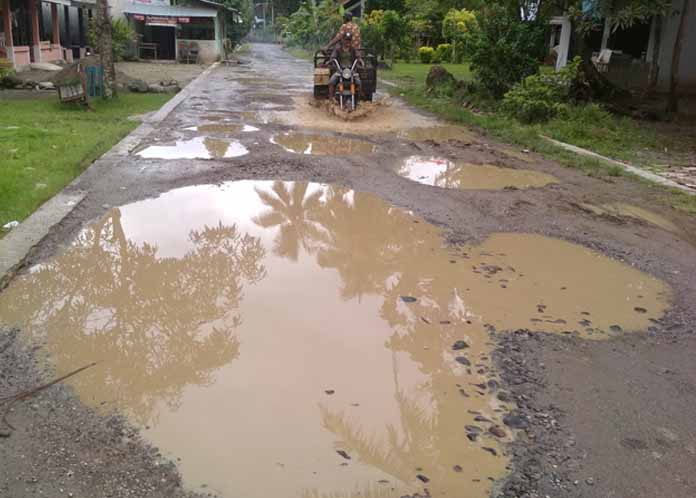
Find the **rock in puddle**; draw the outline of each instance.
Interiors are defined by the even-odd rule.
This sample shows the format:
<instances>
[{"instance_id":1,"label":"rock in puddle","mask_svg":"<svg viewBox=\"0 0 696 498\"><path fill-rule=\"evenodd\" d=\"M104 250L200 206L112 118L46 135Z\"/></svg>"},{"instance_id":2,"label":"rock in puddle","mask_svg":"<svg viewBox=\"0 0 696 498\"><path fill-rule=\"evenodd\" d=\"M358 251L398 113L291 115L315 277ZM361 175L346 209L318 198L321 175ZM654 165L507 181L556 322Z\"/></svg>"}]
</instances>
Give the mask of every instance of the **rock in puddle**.
<instances>
[{"instance_id":1,"label":"rock in puddle","mask_svg":"<svg viewBox=\"0 0 696 498\"><path fill-rule=\"evenodd\" d=\"M455 358L456 361L461 364L466 366L470 366L471 364L471 363L466 357L462 356L459 356Z\"/></svg>"},{"instance_id":2,"label":"rock in puddle","mask_svg":"<svg viewBox=\"0 0 696 498\"><path fill-rule=\"evenodd\" d=\"M504 438L508 435L507 434L503 428L498 425L495 425L489 428L489 432L493 435L499 438Z\"/></svg>"},{"instance_id":3,"label":"rock in puddle","mask_svg":"<svg viewBox=\"0 0 696 498\"><path fill-rule=\"evenodd\" d=\"M452 346L452 349L456 351L465 349L469 347L469 346L465 341L461 340L457 340Z\"/></svg>"}]
</instances>

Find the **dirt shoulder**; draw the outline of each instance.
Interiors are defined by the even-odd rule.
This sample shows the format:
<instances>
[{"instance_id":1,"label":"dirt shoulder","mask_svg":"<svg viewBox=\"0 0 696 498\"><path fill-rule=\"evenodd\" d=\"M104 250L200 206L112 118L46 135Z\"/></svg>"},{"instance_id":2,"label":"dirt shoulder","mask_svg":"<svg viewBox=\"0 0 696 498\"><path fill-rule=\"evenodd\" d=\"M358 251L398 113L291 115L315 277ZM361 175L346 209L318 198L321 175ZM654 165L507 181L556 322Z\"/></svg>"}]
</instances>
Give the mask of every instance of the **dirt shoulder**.
<instances>
[{"instance_id":1,"label":"dirt shoulder","mask_svg":"<svg viewBox=\"0 0 696 498\"><path fill-rule=\"evenodd\" d=\"M39 496L86 498L101 497L133 497L192 498L196 496L182 491L180 478L173 464L161 458L157 450L149 446L118 415L100 415L84 406L67 386L59 384L13 406L6 417L15 430L3 426L0 430L0 459L3 463L3 471L0 477L0 496L16 498ZM17 330L0 330L0 392L4 395L27 391L52 379L52 373L38 367L34 356L35 346L23 345ZM0 404L3 411L7 405Z\"/></svg>"}]
</instances>

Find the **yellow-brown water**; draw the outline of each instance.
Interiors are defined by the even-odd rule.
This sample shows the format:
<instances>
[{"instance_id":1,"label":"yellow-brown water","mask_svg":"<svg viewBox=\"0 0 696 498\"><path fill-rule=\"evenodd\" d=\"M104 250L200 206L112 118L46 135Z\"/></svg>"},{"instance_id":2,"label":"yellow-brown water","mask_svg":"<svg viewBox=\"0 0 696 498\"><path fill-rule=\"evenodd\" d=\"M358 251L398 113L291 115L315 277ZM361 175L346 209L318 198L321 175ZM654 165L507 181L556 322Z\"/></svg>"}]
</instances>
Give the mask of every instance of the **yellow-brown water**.
<instances>
[{"instance_id":1,"label":"yellow-brown water","mask_svg":"<svg viewBox=\"0 0 696 498\"><path fill-rule=\"evenodd\" d=\"M231 497L399 496L428 489L431 496L488 498L493 480L504 477L509 460L501 440L489 432L508 408L498 401L496 373L491 361L490 327L554 331L577 330L587 337L604 338L619 326L626 331L642 329L664 313L670 292L663 283L613 260L567 242L526 234L493 234L481 244L448 249L437 228L370 195L318 184L247 181L179 189L153 199L114 209L81 233L65 252L14 281L0 296L1 321L19 325L26 336L45 343L44 350L59 374L96 360L100 364L70 381L82 399L95 407L122 409L166 455L178 458L185 484ZM506 427L503 442L514 437Z\"/></svg>"},{"instance_id":2,"label":"yellow-brown water","mask_svg":"<svg viewBox=\"0 0 696 498\"><path fill-rule=\"evenodd\" d=\"M556 178L544 173L532 170L504 168L492 165L455 162L442 158L433 157L411 156L403 161L397 168L397 173L401 176L423 184L445 188L462 189L487 189L494 190L508 187L525 188L540 187L557 182Z\"/></svg>"},{"instance_id":3,"label":"yellow-brown water","mask_svg":"<svg viewBox=\"0 0 696 498\"><path fill-rule=\"evenodd\" d=\"M377 146L366 141L342 137L294 132L288 132L275 135L272 139L272 143L276 143L291 152L302 154L321 155L338 155L367 154L375 151Z\"/></svg>"},{"instance_id":4,"label":"yellow-brown water","mask_svg":"<svg viewBox=\"0 0 696 498\"><path fill-rule=\"evenodd\" d=\"M472 143L476 141L476 137L472 131L464 127L453 125L441 125L437 126L416 127L403 130L398 133L399 137L412 140L423 141L432 141L439 142L458 141Z\"/></svg>"},{"instance_id":5,"label":"yellow-brown water","mask_svg":"<svg viewBox=\"0 0 696 498\"><path fill-rule=\"evenodd\" d=\"M618 217L626 217L640 220L659 227L671 232L680 232L679 228L673 223L664 217L641 207L625 203L609 203L600 205L582 204L582 207L598 215L606 215Z\"/></svg>"}]
</instances>

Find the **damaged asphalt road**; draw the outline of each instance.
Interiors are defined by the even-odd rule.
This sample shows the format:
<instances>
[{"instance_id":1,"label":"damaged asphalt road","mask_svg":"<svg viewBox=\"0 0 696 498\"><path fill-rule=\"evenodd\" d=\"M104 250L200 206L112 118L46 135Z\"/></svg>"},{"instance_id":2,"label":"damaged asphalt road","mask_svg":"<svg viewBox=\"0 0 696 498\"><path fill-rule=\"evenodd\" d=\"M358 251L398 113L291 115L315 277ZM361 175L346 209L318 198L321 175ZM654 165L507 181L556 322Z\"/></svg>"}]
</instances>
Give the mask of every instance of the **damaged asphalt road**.
<instances>
[{"instance_id":1,"label":"damaged asphalt road","mask_svg":"<svg viewBox=\"0 0 696 498\"><path fill-rule=\"evenodd\" d=\"M270 493L291 496L347 495L366 484L360 496L474 496L692 498L696 490L691 471L696 463L694 335L696 291L696 220L669 207L658 190L625 178L593 178L462 129L449 128L395 100L359 122L339 123L308 103L311 68L271 45L252 45L249 64L218 67L197 84L196 91L129 153L96 163L71 187L89 194L32 252L25 269L0 295L0 322L6 326L0 339L0 397L31 388L87 362L101 361L96 368L13 407L7 418L15 428L0 439L0 496L172 496ZM187 340L139 342L143 327L148 338L166 329ZM392 424L398 446L382 451L384 426ZM651 212L602 210L608 204L639 206ZM333 324L327 337L310 333L315 322ZM70 298L77 304L67 314L51 314ZM625 304L623 290L648 304ZM258 333L285 329L289 339ZM599 271L587 256L608 265ZM455 307L449 292L460 285ZM293 381L276 392L282 376ZM241 423L243 434L224 432ZM301 378L305 369L320 381ZM287 288L304 279L313 284Z\"/></svg>"}]
</instances>

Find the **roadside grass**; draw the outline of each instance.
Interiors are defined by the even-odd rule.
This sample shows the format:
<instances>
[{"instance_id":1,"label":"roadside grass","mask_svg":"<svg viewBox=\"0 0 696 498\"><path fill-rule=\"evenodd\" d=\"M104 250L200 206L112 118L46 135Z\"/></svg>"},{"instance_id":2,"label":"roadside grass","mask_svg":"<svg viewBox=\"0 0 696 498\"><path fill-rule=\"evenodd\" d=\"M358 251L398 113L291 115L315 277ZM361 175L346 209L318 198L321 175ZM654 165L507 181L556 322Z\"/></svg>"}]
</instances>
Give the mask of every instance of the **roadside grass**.
<instances>
[{"instance_id":1,"label":"roadside grass","mask_svg":"<svg viewBox=\"0 0 696 498\"><path fill-rule=\"evenodd\" d=\"M433 64L397 62L388 70L380 70L379 76L386 80L401 83L407 82L411 85L424 85L428 74ZM456 78L460 80L470 81L473 77L468 64L440 64Z\"/></svg>"},{"instance_id":2,"label":"roadside grass","mask_svg":"<svg viewBox=\"0 0 696 498\"><path fill-rule=\"evenodd\" d=\"M501 141L537 152L564 165L579 168L592 177L628 175L623 169L592 158L584 157L562 149L543 139L542 135L594 151L610 158L627 161L640 166L651 166L650 158L666 149L673 151L684 151L694 145L676 136L659 133L654 126L646 125L629 118L609 116L592 107L581 107L574 110L564 119L555 119L543 124L527 125L495 111L495 106L485 105L483 112L474 112L452 99L434 97L426 94L424 83L427 74L426 65L398 63L395 68L395 72L383 71L380 76L398 86L385 88L389 93L400 96L413 105L449 120L475 128ZM677 190L655 186L665 193L669 192L669 203L674 207L690 213L696 213L696 197ZM393 76L399 74L407 76Z\"/></svg>"},{"instance_id":3,"label":"roadside grass","mask_svg":"<svg viewBox=\"0 0 696 498\"><path fill-rule=\"evenodd\" d=\"M128 116L156 110L171 97L163 94L131 94L125 93L113 101L93 100L94 112L87 112L77 107L60 105L55 99L37 99L6 100L2 102L2 119L0 129L0 226L12 220L22 221L47 200L61 190L100 156L140 124L128 119ZM0 229L0 238L5 234Z\"/></svg>"}]
</instances>

